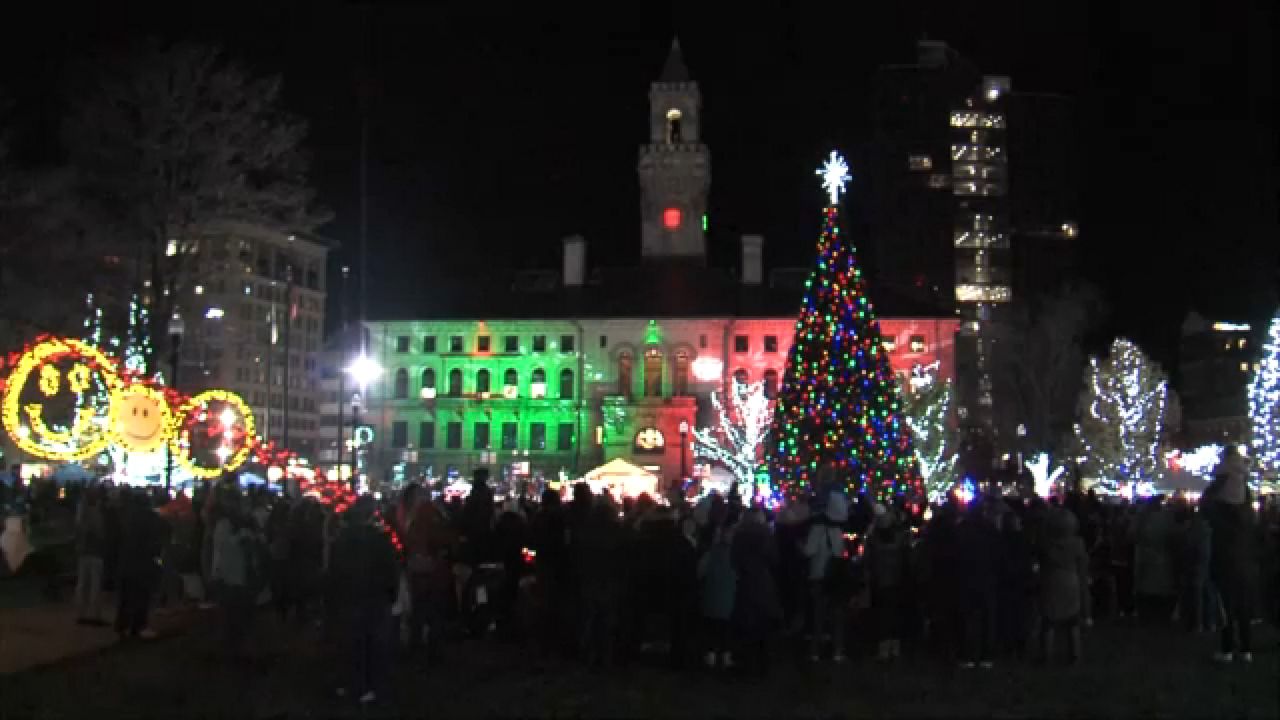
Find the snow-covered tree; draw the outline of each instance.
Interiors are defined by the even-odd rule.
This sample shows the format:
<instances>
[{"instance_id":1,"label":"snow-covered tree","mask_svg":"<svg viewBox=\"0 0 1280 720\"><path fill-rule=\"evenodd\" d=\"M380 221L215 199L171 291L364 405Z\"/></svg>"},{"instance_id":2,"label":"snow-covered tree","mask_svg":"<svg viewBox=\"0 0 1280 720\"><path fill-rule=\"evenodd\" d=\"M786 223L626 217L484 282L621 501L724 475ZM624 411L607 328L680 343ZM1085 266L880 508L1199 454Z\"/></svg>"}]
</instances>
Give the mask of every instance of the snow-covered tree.
<instances>
[{"instance_id":1,"label":"snow-covered tree","mask_svg":"<svg viewBox=\"0 0 1280 720\"><path fill-rule=\"evenodd\" d=\"M1274 480L1280 471L1280 310L1271 321L1261 357L1250 381L1248 389L1249 411L1252 427L1252 453L1256 463L1256 472L1253 479L1254 491L1258 491L1262 479Z\"/></svg>"},{"instance_id":2,"label":"snow-covered tree","mask_svg":"<svg viewBox=\"0 0 1280 720\"><path fill-rule=\"evenodd\" d=\"M953 389L950 381L937 379L939 364L935 362L929 365L916 365L902 388L905 418L912 435L912 445L926 493L931 501L938 501L945 497L957 481L956 468L959 444L959 432L953 417Z\"/></svg>"},{"instance_id":3,"label":"snow-covered tree","mask_svg":"<svg viewBox=\"0 0 1280 720\"><path fill-rule=\"evenodd\" d=\"M1101 491L1116 492L1122 487L1155 480L1160 468L1160 445L1168 419L1169 390L1167 379L1162 369L1129 340L1117 337L1105 359L1092 357L1085 373L1085 384L1080 401L1080 420L1075 429L1084 451L1086 468L1098 478Z\"/></svg>"},{"instance_id":4,"label":"snow-covered tree","mask_svg":"<svg viewBox=\"0 0 1280 720\"><path fill-rule=\"evenodd\" d=\"M727 404L721 393L713 392L711 398L718 417L718 425L712 428L698 428L693 431L695 456L724 466L732 472L741 491L751 497L756 473L762 461L763 443L769 432L772 419L772 403L766 395L763 382L744 384L733 378Z\"/></svg>"}]
</instances>

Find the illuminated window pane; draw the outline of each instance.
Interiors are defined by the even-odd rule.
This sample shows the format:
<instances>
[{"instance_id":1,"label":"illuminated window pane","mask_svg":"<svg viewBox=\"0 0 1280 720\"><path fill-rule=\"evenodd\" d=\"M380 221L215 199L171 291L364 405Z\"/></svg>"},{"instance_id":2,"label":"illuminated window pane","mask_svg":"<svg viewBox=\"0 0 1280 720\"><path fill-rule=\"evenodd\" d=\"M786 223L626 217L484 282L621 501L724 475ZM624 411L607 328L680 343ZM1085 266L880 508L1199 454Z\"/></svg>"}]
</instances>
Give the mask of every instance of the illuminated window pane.
<instances>
[{"instance_id":1,"label":"illuminated window pane","mask_svg":"<svg viewBox=\"0 0 1280 720\"><path fill-rule=\"evenodd\" d=\"M662 216L663 226L669 230L674 230L679 228L681 224L682 216L681 210L677 208L666 208L663 212Z\"/></svg>"}]
</instances>

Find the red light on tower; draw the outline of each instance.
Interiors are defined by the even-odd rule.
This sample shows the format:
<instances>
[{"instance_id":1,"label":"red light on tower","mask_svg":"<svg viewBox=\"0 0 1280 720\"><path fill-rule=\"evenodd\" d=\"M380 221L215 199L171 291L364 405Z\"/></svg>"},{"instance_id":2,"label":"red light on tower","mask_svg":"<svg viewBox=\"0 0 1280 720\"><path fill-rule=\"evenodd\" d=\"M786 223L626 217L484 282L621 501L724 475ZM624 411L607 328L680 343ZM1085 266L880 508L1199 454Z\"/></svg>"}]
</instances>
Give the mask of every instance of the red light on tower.
<instances>
[{"instance_id":1,"label":"red light on tower","mask_svg":"<svg viewBox=\"0 0 1280 720\"><path fill-rule=\"evenodd\" d=\"M663 224L666 229L670 230L674 230L680 227L682 216L680 209L674 208L668 208L663 211Z\"/></svg>"}]
</instances>

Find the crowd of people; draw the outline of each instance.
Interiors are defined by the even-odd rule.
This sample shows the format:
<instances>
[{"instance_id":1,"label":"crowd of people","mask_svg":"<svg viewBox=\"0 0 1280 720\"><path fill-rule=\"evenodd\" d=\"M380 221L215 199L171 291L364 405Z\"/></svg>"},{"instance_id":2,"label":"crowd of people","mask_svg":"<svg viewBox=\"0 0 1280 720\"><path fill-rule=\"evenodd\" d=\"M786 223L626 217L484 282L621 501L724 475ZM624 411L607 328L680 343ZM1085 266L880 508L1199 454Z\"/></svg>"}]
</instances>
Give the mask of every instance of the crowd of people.
<instances>
[{"instance_id":1,"label":"crowd of people","mask_svg":"<svg viewBox=\"0 0 1280 720\"><path fill-rule=\"evenodd\" d=\"M496 502L485 470L477 471L468 497L448 500L414 483L393 497L362 496L340 514L314 494L243 492L231 477L173 501L130 488L94 487L83 495L77 513L78 580L75 595L81 623L105 623L100 592L105 583L116 591L115 628L123 638L148 637L153 602L163 607L186 599L222 609L226 654L241 657L264 605L284 619L325 628L350 681L341 684L360 700L371 701L396 651L431 662L468 638L489 635L604 668L656 655L678 668L696 665L763 675L780 652L793 649L812 662L843 663L864 645L881 662L895 662L907 647L953 660L963 668L991 668L996 661L1080 661L1084 629L1103 616L1182 624L1191 632L1221 631L1218 661L1251 661L1251 627L1258 618L1276 619L1280 506L1270 501L1256 511L1240 462L1229 456L1197 505L1177 497L1118 503L1079 493L1051 499L985 496L931 506L847 497L839 474L827 469L808 496L772 510L729 496L616 499L577 483L565 501L557 491Z\"/></svg>"}]
</instances>

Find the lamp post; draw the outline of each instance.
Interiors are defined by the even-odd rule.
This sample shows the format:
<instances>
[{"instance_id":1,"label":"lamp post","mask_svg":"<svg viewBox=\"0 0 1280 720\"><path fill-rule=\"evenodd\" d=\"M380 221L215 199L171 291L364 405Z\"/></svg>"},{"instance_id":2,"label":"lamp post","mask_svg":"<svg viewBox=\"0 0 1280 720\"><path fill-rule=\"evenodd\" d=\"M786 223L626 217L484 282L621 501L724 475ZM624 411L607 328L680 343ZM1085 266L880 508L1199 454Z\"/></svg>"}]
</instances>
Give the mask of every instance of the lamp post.
<instances>
[{"instance_id":1,"label":"lamp post","mask_svg":"<svg viewBox=\"0 0 1280 720\"><path fill-rule=\"evenodd\" d=\"M169 384L171 388L177 389L180 358L180 350L185 328L183 318L175 311L169 322L168 330L170 342L170 377ZM165 489L167 495L171 492L173 468L172 443L166 443Z\"/></svg>"},{"instance_id":2,"label":"lamp post","mask_svg":"<svg viewBox=\"0 0 1280 720\"><path fill-rule=\"evenodd\" d=\"M682 419L679 424L680 446L680 464L681 468L680 475L680 479L682 487L687 478L687 464L686 460L687 444L687 438L690 427L688 421Z\"/></svg>"},{"instance_id":3,"label":"lamp post","mask_svg":"<svg viewBox=\"0 0 1280 720\"><path fill-rule=\"evenodd\" d=\"M358 489L360 462L360 448L361 444L357 436L358 432L362 397L367 394L367 388L383 371L377 361L362 353L352 361L346 372L351 375L357 389L352 400L352 463L353 467L352 480L352 489Z\"/></svg>"}]
</instances>

